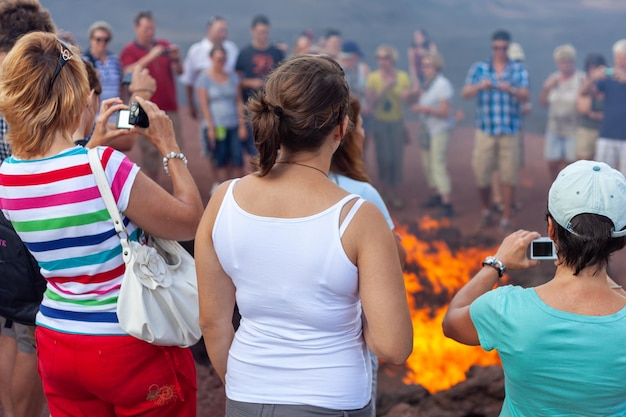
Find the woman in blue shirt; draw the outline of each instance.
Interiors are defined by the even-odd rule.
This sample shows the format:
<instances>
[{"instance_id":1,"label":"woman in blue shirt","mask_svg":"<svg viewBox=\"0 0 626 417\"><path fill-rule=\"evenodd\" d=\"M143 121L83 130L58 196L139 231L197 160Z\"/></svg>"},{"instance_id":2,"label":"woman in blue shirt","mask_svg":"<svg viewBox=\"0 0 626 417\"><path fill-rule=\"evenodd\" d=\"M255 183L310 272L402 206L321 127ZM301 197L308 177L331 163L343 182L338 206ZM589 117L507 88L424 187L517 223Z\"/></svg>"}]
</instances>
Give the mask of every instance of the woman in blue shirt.
<instances>
[{"instance_id":1,"label":"woman in blue shirt","mask_svg":"<svg viewBox=\"0 0 626 417\"><path fill-rule=\"evenodd\" d=\"M487 350L496 349L500 356L505 376L505 399L500 416L623 416L626 409L626 356L621 352L626 343L626 293L607 276L607 265L611 254L623 248L626 242L626 181L620 172L601 162L581 160L570 165L561 171L550 189L548 201L548 235L554 242L556 250L556 271L554 277L545 284L530 289L510 285L491 290L507 269L526 269L540 263L526 257L527 248L540 233L519 230L508 236L493 257L486 257L483 267L453 299L443 322L444 334L467 345L480 345Z\"/></svg>"}]
</instances>

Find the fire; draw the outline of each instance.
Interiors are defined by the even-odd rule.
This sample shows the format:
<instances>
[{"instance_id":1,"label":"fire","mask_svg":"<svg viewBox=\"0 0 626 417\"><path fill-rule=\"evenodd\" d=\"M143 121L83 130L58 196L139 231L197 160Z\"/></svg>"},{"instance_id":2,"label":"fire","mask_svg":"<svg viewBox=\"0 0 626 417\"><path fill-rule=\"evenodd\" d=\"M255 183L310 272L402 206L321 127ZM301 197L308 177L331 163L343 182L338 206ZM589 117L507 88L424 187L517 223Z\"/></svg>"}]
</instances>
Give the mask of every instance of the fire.
<instances>
[{"instance_id":1,"label":"fire","mask_svg":"<svg viewBox=\"0 0 626 417\"><path fill-rule=\"evenodd\" d=\"M421 239L409 232L405 225L395 230L400 234L403 246L408 254L404 277L414 330L414 349L406 364L407 372L403 380L404 383L421 385L432 393L450 388L465 379L465 373L472 365L499 365L500 361L496 351L486 352L479 347L465 346L445 337L441 327L446 308L451 298L472 276L483 258L495 252L494 247L460 247L454 250L438 236L433 239ZM442 228L450 227L426 216L418 223L417 235L431 237Z\"/></svg>"}]
</instances>

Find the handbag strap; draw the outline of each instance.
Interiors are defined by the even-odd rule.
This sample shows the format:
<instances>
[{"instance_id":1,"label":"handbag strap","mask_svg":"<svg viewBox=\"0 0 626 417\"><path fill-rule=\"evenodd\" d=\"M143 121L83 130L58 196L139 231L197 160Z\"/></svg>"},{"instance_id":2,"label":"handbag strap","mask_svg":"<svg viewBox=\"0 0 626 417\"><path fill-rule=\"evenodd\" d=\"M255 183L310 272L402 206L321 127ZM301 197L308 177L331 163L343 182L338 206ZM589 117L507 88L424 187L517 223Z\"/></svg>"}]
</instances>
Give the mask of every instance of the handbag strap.
<instances>
[{"instance_id":1,"label":"handbag strap","mask_svg":"<svg viewBox=\"0 0 626 417\"><path fill-rule=\"evenodd\" d=\"M114 224L115 229L123 250L122 252L125 263L129 262L131 258L131 253L129 241L129 235L123 223L112 192L109 185L103 168L99 156L97 147L88 150L89 163L99 190L108 212Z\"/></svg>"}]
</instances>

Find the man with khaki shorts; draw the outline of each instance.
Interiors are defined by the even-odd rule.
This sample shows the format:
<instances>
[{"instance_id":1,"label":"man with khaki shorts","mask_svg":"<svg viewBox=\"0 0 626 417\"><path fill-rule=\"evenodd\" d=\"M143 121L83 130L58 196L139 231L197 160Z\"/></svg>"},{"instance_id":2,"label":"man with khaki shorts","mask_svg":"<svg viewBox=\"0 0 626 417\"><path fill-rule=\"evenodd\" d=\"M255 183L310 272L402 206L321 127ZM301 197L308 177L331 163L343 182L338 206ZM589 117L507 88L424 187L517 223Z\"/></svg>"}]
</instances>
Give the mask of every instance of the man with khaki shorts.
<instances>
[{"instance_id":1,"label":"man with khaki shorts","mask_svg":"<svg viewBox=\"0 0 626 417\"><path fill-rule=\"evenodd\" d=\"M479 227L486 227L492 225L491 198L491 187L492 173L499 171L502 188L503 212L499 227L506 233L510 230L510 221L514 188L518 182L520 157L519 136L521 125L521 104L529 99L529 81L527 69L521 63L508 60L507 50L512 38L507 31L499 30L492 35L492 54L489 60L475 62L469 70L464 88L461 93L465 99L476 97L477 102L476 119L476 133L472 159L472 165L482 206L482 214Z\"/></svg>"}]
</instances>

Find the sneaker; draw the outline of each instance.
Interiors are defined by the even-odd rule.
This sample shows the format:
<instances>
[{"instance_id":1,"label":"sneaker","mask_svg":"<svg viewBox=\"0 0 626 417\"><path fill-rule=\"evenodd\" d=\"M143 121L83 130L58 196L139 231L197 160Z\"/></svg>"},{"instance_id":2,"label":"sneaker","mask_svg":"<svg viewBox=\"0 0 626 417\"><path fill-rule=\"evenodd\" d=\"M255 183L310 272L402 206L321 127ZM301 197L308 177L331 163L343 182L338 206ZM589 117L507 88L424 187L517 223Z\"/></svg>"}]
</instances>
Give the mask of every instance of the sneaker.
<instances>
[{"instance_id":1,"label":"sneaker","mask_svg":"<svg viewBox=\"0 0 626 417\"><path fill-rule=\"evenodd\" d=\"M500 231L505 236L511 233L512 229L510 222L508 219L502 219L500 222L500 227L499 225Z\"/></svg>"},{"instance_id":2,"label":"sneaker","mask_svg":"<svg viewBox=\"0 0 626 417\"><path fill-rule=\"evenodd\" d=\"M390 201L390 205L395 209L401 209L404 207L404 203L403 200L396 196L397 197L392 197Z\"/></svg>"},{"instance_id":3,"label":"sneaker","mask_svg":"<svg viewBox=\"0 0 626 417\"><path fill-rule=\"evenodd\" d=\"M450 218L454 216L454 212L453 207L450 203L441 204L440 217L445 218Z\"/></svg>"},{"instance_id":4,"label":"sneaker","mask_svg":"<svg viewBox=\"0 0 626 417\"><path fill-rule=\"evenodd\" d=\"M501 214L503 211L503 204L500 202L495 202L492 204L491 211L494 211L492 212L497 213Z\"/></svg>"},{"instance_id":5,"label":"sneaker","mask_svg":"<svg viewBox=\"0 0 626 417\"><path fill-rule=\"evenodd\" d=\"M483 213L477 225L478 229L487 228L493 226L493 216L491 211L489 211Z\"/></svg>"},{"instance_id":6,"label":"sneaker","mask_svg":"<svg viewBox=\"0 0 626 417\"><path fill-rule=\"evenodd\" d=\"M440 207L442 204L441 196L437 195L435 195L423 203L421 205L422 208L433 208Z\"/></svg>"}]
</instances>

